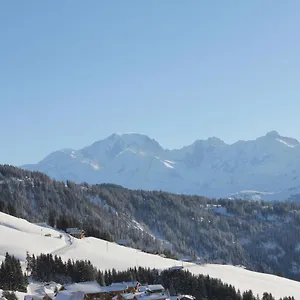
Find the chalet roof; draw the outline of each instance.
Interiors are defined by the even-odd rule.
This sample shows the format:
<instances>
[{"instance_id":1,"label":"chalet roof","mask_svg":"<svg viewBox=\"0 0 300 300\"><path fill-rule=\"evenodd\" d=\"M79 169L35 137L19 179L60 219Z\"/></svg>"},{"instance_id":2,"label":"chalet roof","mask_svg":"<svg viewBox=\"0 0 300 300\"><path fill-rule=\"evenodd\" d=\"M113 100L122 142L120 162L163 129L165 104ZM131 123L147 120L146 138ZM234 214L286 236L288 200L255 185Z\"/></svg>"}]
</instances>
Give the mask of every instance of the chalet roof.
<instances>
[{"instance_id":1,"label":"chalet roof","mask_svg":"<svg viewBox=\"0 0 300 300\"><path fill-rule=\"evenodd\" d=\"M152 285L142 286L140 288L140 290L148 290L152 292L158 291L165 290L165 289L162 285L158 284L154 285Z\"/></svg>"},{"instance_id":2,"label":"chalet roof","mask_svg":"<svg viewBox=\"0 0 300 300\"><path fill-rule=\"evenodd\" d=\"M82 292L85 294L90 294L101 293L102 291L102 287L96 281L92 281L90 282L85 282L70 284L64 286L65 290L72 292Z\"/></svg>"},{"instance_id":3,"label":"chalet roof","mask_svg":"<svg viewBox=\"0 0 300 300\"><path fill-rule=\"evenodd\" d=\"M118 285L125 285L129 288L133 288L141 284L137 281L132 281L134 282L120 282L112 283L111 286Z\"/></svg>"},{"instance_id":4,"label":"chalet roof","mask_svg":"<svg viewBox=\"0 0 300 300\"><path fill-rule=\"evenodd\" d=\"M72 234L80 234L84 231L82 229L76 228L67 228L66 231L67 233Z\"/></svg>"},{"instance_id":5,"label":"chalet roof","mask_svg":"<svg viewBox=\"0 0 300 300\"><path fill-rule=\"evenodd\" d=\"M134 297L138 297L145 294L144 292L139 292L135 293L126 293L121 295L124 299L129 300L133 299Z\"/></svg>"},{"instance_id":6,"label":"chalet roof","mask_svg":"<svg viewBox=\"0 0 300 300\"><path fill-rule=\"evenodd\" d=\"M142 295L138 297L138 300L158 300L169 299L168 295L167 295L164 293L154 293L156 294L146 295Z\"/></svg>"},{"instance_id":7,"label":"chalet roof","mask_svg":"<svg viewBox=\"0 0 300 300\"><path fill-rule=\"evenodd\" d=\"M113 292L124 291L129 287L125 284L115 284L113 285L102 287L102 292Z\"/></svg>"},{"instance_id":8,"label":"chalet roof","mask_svg":"<svg viewBox=\"0 0 300 300\"><path fill-rule=\"evenodd\" d=\"M83 300L85 295L84 292L80 291L72 292L73 291L63 290L65 291L60 291L55 298L55 300Z\"/></svg>"},{"instance_id":9,"label":"chalet roof","mask_svg":"<svg viewBox=\"0 0 300 300\"><path fill-rule=\"evenodd\" d=\"M183 266L174 266L172 267L171 267L167 270L180 270L184 268Z\"/></svg>"}]
</instances>

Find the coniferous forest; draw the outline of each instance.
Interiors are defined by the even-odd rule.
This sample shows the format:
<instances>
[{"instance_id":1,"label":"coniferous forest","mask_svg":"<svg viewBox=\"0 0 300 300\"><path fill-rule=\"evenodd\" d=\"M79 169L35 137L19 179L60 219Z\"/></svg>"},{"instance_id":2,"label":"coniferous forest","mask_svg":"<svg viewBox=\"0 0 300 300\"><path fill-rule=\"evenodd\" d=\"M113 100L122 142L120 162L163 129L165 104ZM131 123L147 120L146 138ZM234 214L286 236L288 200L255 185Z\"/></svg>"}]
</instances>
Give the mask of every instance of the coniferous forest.
<instances>
[{"instance_id":1,"label":"coniferous forest","mask_svg":"<svg viewBox=\"0 0 300 300\"><path fill-rule=\"evenodd\" d=\"M300 258L299 254L300 236L300 205L292 202L261 202L241 200L211 199L205 197L189 195L180 195L157 191L130 190L116 185L108 184L97 185L77 184L69 181L65 182L56 181L39 172L31 172L7 165L0 165L0 211L35 222L44 222L61 229L69 227L78 227L84 229L87 235L112 241L125 240L127 245L143 250L150 248L157 253L163 253L170 257L179 257L184 254L193 257L199 256L203 262L218 262L236 265L242 265L251 270L282 276L296 280L300 280Z\"/></svg>"}]
</instances>

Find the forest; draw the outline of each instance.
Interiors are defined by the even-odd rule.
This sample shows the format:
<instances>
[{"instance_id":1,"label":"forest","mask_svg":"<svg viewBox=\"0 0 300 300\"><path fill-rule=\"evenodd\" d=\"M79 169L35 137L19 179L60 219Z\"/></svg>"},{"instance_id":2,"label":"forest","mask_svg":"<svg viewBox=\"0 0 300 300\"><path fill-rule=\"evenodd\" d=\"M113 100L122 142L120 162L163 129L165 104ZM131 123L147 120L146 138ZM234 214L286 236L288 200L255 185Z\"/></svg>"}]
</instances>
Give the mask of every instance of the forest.
<instances>
[{"instance_id":1,"label":"forest","mask_svg":"<svg viewBox=\"0 0 300 300\"><path fill-rule=\"evenodd\" d=\"M300 205L292 202L264 202L240 200L214 199L193 195L181 195L158 191L130 190L113 184L90 185L86 183L76 184L70 181L64 182L55 181L40 172L31 172L7 165L0 165L0 211L24 218L32 222L45 222L57 228L78 227L84 229L87 235L117 242L121 239L127 241L128 245L142 250L151 249L157 253L163 253L167 256L180 258L182 254L195 258L199 257L202 262L212 262L242 265L251 270L274 274L300 281Z\"/></svg>"}]
</instances>

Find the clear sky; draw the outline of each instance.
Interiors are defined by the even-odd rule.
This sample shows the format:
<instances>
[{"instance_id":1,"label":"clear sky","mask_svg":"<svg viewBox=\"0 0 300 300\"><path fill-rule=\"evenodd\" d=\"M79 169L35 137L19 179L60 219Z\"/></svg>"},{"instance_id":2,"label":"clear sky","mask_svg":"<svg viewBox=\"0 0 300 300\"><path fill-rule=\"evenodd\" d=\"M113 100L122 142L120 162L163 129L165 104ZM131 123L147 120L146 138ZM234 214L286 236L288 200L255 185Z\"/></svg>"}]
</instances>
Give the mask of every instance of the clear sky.
<instances>
[{"instance_id":1,"label":"clear sky","mask_svg":"<svg viewBox=\"0 0 300 300\"><path fill-rule=\"evenodd\" d=\"M0 70L1 132L0 163L21 164L37 162L52 151L64 148L80 148L116 132L139 132L154 138L167 148L173 148L192 143L195 139L217 136L229 143L242 139L251 139L262 135L271 130L300 139L300 0L279 1L263 0L239 1L159 0L101 1L97 0L85 1L66 0L62 1L0 1Z\"/></svg>"}]
</instances>

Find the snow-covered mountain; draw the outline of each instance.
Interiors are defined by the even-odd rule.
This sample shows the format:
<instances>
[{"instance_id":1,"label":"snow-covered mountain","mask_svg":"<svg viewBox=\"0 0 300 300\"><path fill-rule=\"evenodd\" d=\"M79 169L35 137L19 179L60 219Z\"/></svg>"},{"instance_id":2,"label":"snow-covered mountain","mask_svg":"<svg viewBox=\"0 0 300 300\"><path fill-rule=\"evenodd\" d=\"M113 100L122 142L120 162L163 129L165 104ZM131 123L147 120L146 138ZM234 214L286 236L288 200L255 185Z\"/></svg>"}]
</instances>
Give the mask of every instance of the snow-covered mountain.
<instances>
[{"instance_id":1,"label":"snow-covered mountain","mask_svg":"<svg viewBox=\"0 0 300 300\"><path fill-rule=\"evenodd\" d=\"M300 143L295 139L281 136L275 130L254 140L240 141L230 145L215 137L196 141L192 144L179 149L171 150L165 149L155 140L140 134L114 134L106 138L80 150L66 149L54 152L49 155L37 164L23 166L24 169L41 171L58 180L71 180L76 182L101 183L115 183L132 189L161 190L178 193L197 194L213 197L241 197L257 199L272 199L276 200L287 199L290 195L300 193Z\"/></svg>"},{"instance_id":2,"label":"snow-covered mountain","mask_svg":"<svg viewBox=\"0 0 300 300\"><path fill-rule=\"evenodd\" d=\"M0 261L3 261L6 251L20 260L24 270L26 253L38 255L42 253L49 253L60 256L65 262L69 259L76 260L90 260L93 265L102 270L106 270L114 268L117 270L125 270L128 268L137 266L162 269L183 265L185 270L188 270L194 274L203 274L208 275L213 278L219 278L224 282L233 286L242 292L250 289L256 294L262 295L265 291L271 293L277 298L289 295L299 299L300 295L300 283L296 281L290 280L282 277L250 271L238 266L210 264L204 265L199 265L191 263L185 263L142 252L132 248L125 247L99 239L89 237L82 239L76 239L63 232L58 231L48 226L30 223L22 219L11 216L0 212L0 233L2 238L0 248ZM28 289L31 293L36 284L31 284ZM24 293L17 293L19 299L24 299Z\"/></svg>"}]
</instances>

